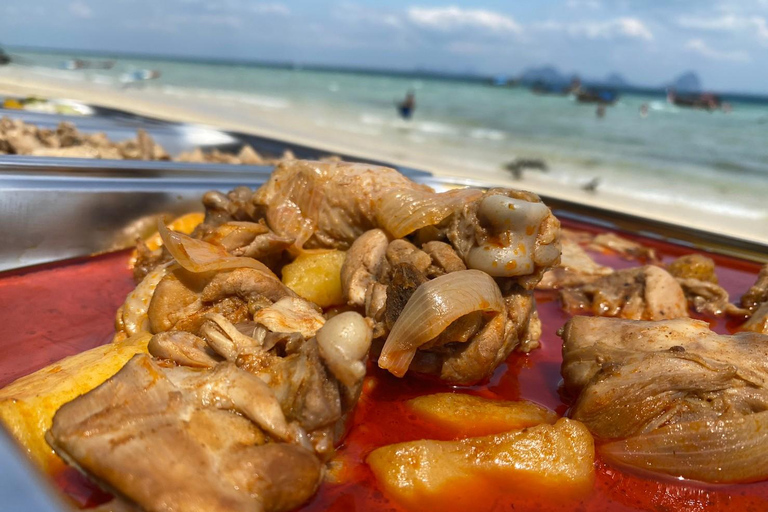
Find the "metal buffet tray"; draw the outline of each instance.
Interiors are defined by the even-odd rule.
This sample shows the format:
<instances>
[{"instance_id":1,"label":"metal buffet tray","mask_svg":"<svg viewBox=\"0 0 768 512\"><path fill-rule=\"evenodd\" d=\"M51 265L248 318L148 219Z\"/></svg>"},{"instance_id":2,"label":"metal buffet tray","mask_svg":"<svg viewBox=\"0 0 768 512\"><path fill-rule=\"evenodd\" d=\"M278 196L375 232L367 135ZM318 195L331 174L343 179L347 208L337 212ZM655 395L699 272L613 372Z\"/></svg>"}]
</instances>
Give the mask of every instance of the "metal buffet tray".
<instances>
[{"instance_id":1,"label":"metal buffet tray","mask_svg":"<svg viewBox=\"0 0 768 512\"><path fill-rule=\"evenodd\" d=\"M201 209L200 196L211 188L226 191L239 185L258 186L268 177L272 167L162 162L115 161L0 156L0 271L24 267L128 247L134 243L133 233L124 229L153 214L166 213L175 215ZM289 148L300 158L317 158L326 153L316 149L268 139L198 127L161 122L120 113L99 120L99 116L80 117L5 111L34 123L54 125L64 119L74 121L82 131L106 131L116 139L119 132L132 137L137 128L144 128L164 146L180 151L202 143L200 133L215 143L204 148L236 149L247 141L258 151L275 154ZM689 247L757 261L768 261L768 247L755 243L556 199L544 196L559 217L588 223L616 231L632 233ZM0 427L0 499L6 511L52 511L64 509L56 494L20 452L4 429ZM429 173L400 167L400 171L414 179L442 190L464 185L487 187L488 183L432 177Z\"/></svg>"}]
</instances>

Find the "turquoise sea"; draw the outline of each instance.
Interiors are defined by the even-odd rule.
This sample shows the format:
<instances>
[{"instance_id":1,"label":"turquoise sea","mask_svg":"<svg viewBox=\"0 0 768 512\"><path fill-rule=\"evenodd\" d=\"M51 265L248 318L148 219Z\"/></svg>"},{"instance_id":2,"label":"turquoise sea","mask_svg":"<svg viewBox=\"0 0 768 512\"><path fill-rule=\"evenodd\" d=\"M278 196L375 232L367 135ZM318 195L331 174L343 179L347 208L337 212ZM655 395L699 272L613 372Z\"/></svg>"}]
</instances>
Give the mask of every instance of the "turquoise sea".
<instances>
[{"instance_id":1,"label":"turquoise sea","mask_svg":"<svg viewBox=\"0 0 768 512\"><path fill-rule=\"evenodd\" d=\"M738 215L748 221L768 221L768 103L732 102L732 113L698 111L670 106L663 95L624 95L599 119L594 105L582 104L567 96L538 96L523 87L494 87L485 83L371 74L165 60L117 59L113 70L62 70L62 62L77 55L14 52L26 68L70 80L85 80L109 87L125 87L125 74L142 68L161 71L161 77L145 84L144 88L179 98L215 100L224 104L300 115L315 127L329 126L355 134L426 151L441 153L471 167L501 169L502 164L516 158L537 158L547 161L549 179L576 186L598 176L600 187L668 204L682 204L705 210ZM399 119L394 105L409 89L415 92L416 108L412 121ZM642 104L648 106L648 116L639 115ZM98 61L104 57L81 57Z\"/></svg>"}]
</instances>

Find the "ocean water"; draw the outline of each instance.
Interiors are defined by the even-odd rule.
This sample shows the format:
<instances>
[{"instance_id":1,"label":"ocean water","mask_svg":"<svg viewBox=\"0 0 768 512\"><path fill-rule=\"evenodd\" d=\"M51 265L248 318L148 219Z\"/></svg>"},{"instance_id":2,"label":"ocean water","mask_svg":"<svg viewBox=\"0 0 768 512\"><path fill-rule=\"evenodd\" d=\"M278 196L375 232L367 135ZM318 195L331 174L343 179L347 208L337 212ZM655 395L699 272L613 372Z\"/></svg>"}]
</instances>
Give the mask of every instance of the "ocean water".
<instances>
[{"instance_id":1,"label":"ocean water","mask_svg":"<svg viewBox=\"0 0 768 512\"><path fill-rule=\"evenodd\" d=\"M543 159L548 165L547 179L576 187L599 177L600 189L668 205L679 205L738 217L750 222L768 222L768 104L734 103L732 113L695 111L671 106L663 96L623 95L615 105L608 108L604 118L597 118L595 105L581 104L566 96L537 96L524 88L501 88L478 83L322 71L152 60L117 59L114 70L62 70L61 63L72 56L24 53L22 64L36 72L66 80L85 80L107 87L125 87L124 74L139 69L157 69L162 77L147 83L143 88L190 101L213 100L226 106L275 112L301 117L319 130L326 127L404 148L409 152L439 154L447 161L477 172L480 179L490 169L503 174L503 164L517 158ZM399 119L394 105L410 90L415 91L416 109L412 120ZM648 116L640 117L640 106L648 104Z\"/></svg>"}]
</instances>

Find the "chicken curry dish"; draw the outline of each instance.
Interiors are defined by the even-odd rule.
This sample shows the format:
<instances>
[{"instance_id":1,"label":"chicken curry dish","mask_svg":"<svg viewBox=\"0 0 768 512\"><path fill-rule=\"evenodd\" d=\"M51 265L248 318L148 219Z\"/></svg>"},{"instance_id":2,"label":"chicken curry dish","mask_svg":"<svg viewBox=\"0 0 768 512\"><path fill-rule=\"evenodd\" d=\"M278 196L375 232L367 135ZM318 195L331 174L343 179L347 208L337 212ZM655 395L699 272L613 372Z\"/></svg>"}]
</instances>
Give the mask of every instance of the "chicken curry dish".
<instances>
[{"instance_id":1,"label":"chicken curry dish","mask_svg":"<svg viewBox=\"0 0 768 512\"><path fill-rule=\"evenodd\" d=\"M403 509L501 510L504 503L537 509L514 496L547 496L553 508L589 502L590 493L612 471L687 479L694 485L741 484L768 479L762 448L768 448L768 270L764 269L736 303L718 282L714 260L697 253L666 260L649 247L619 236L566 229L536 194L519 190L458 188L439 193L388 168L344 162L284 160L261 187L208 192L202 199L205 212L158 224L157 234L139 242L130 261L136 285L117 312L113 342L70 357L19 379L0 390L0 418L38 464L50 472L66 463L113 497L97 506L99 511L289 511L312 503L318 489L355 480L358 460L379 494ZM561 395L571 407L558 408L487 392L500 373L537 356L545 327L562 337ZM348 452L372 427L360 424L360 417L389 415L391 406L372 398L405 391L405 418L427 429L403 442L373 443L353 457ZM720 334L710 329L717 321L731 324L734 334ZM392 415L382 424L409 430ZM614 269L601 254L625 261Z\"/></svg>"}]
</instances>

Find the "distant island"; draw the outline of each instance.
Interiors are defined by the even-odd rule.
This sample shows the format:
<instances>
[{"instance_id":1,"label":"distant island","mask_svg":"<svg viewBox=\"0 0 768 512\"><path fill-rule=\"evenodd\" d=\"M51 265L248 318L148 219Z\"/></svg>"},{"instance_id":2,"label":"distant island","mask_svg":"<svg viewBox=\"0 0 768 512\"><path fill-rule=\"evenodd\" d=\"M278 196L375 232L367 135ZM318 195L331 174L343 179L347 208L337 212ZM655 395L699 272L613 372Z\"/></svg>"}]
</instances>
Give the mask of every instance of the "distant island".
<instances>
[{"instance_id":1,"label":"distant island","mask_svg":"<svg viewBox=\"0 0 768 512\"><path fill-rule=\"evenodd\" d=\"M703 88L701 78L693 71L687 71L672 80L657 87L640 86L629 83L621 74L614 72L607 75L604 79L579 77L576 73L567 74L560 72L554 65L545 65L525 69L519 76L517 83L528 86L538 83L544 83L550 85L561 85L570 83L575 78L580 78L581 82L590 86L614 88L624 90L648 90L657 91L672 88L680 92L692 93L701 92Z\"/></svg>"},{"instance_id":2,"label":"distant island","mask_svg":"<svg viewBox=\"0 0 768 512\"><path fill-rule=\"evenodd\" d=\"M670 87L680 92L693 93L701 92L703 88L699 77L694 71L687 71L679 76L671 82Z\"/></svg>"}]
</instances>

